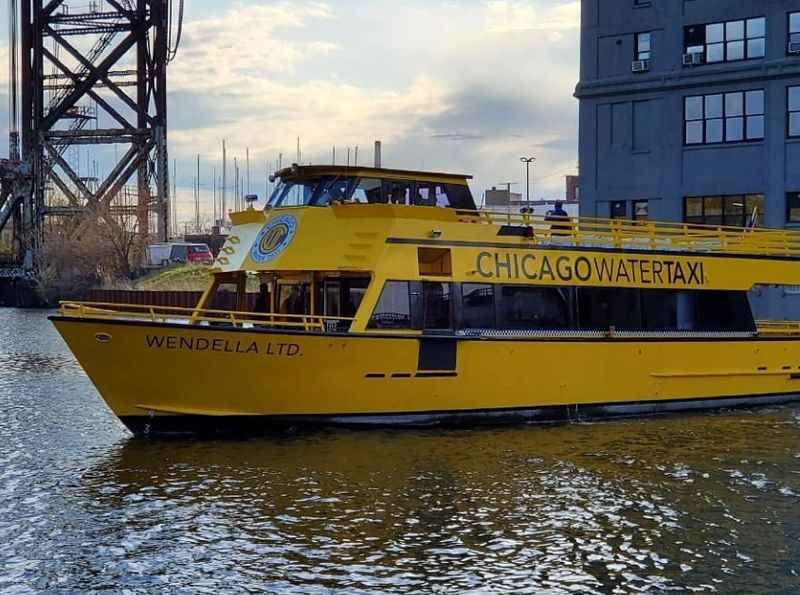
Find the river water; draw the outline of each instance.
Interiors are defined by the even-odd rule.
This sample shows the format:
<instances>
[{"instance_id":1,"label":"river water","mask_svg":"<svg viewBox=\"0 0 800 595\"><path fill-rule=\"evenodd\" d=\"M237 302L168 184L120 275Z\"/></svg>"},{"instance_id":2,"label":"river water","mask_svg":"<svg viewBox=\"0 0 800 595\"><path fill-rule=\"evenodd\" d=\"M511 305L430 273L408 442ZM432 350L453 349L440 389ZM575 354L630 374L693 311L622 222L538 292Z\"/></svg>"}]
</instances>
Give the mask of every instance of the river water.
<instances>
[{"instance_id":1,"label":"river water","mask_svg":"<svg viewBox=\"0 0 800 595\"><path fill-rule=\"evenodd\" d=\"M286 437L201 442L132 440L107 409L42 313L0 309L0 593L153 592L180 593L634 593L639 592L798 593L800 582L800 407L561 426L449 431L325 431Z\"/></svg>"}]
</instances>

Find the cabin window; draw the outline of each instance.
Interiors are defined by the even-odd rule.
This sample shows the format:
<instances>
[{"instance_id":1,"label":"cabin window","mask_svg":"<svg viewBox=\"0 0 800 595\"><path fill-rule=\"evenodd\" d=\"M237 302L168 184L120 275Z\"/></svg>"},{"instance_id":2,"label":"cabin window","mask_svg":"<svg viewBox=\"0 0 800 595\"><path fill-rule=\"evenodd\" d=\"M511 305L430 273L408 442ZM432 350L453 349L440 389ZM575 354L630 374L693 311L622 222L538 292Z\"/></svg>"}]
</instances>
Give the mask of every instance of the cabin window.
<instances>
[{"instance_id":1,"label":"cabin window","mask_svg":"<svg viewBox=\"0 0 800 595\"><path fill-rule=\"evenodd\" d=\"M754 332L756 327L749 301L746 292L736 291L698 291L696 295L695 312L696 318L694 330L705 332Z\"/></svg>"},{"instance_id":2,"label":"cabin window","mask_svg":"<svg viewBox=\"0 0 800 595\"><path fill-rule=\"evenodd\" d=\"M462 297L462 327L465 329L494 329L496 325L494 290L493 284L472 284L466 283L461 285Z\"/></svg>"},{"instance_id":3,"label":"cabin window","mask_svg":"<svg viewBox=\"0 0 800 595\"><path fill-rule=\"evenodd\" d=\"M342 303L341 316L350 318L355 316L366 292L370 279L365 277L359 278L344 278L341 280L342 290Z\"/></svg>"},{"instance_id":4,"label":"cabin window","mask_svg":"<svg viewBox=\"0 0 800 595\"><path fill-rule=\"evenodd\" d=\"M315 198L313 200L313 204L317 206L324 206L332 202L346 202L350 196L355 179L347 177L335 177L333 178L328 178L321 183Z\"/></svg>"},{"instance_id":5,"label":"cabin window","mask_svg":"<svg viewBox=\"0 0 800 595\"><path fill-rule=\"evenodd\" d=\"M412 195L413 182L399 181L383 181L382 185L383 193L383 201L391 204L406 205L410 204L410 200Z\"/></svg>"},{"instance_id":6,"label":"cabin window","mask_svg":"<svg viewBox=\"0 0 800 595\"><path fill-rule=\"evenodd\" d=\"M371 178L362 178L359 181L353 193L352 200L358 203L368 204L385 203L382 194L382 184L380 180Z\"/></svg>"},{"instance_id":7,"label":"cabin window","mask_svg":"<svg viewBox=\"0 0 800 595\"><path fill-rule=\"evenodd\" d=\"M442 184L419 182L416 185L413 204L419 206L447 207L450 205L447 193L445 188Z\"/></svg>"},{"instance_id":8,"label":"cabin window","mask_svg":"<svg viewBox=\"0 0 800 595\"><path fill-rule=\"evenodd\" d=\"M305 181L292 181L280 182L274 191L268 203L268 207L293 207L302 206L310 204L316 190L320 183L320 180L309 180Z\"/></svg>"},{"instance_id":9,"label":"cabin window","mask_svg":"<svg viewBox=\"0 0 800 595\"><path fill-rule=\"evenodd\" d=\"M418 262L419 274L423 276L452 276L452 261L450 249L434 248L418 248Z\"/></svg>"},{"instance_id":10,"label":"cabin window","mask_svg":"<svg viewBox=\"0 0 800 595\"><path fill-rule=\"evenodd\" d=\"M310 299L311 295L310 288L310 284L304 283L279 284L278 297L278 312L282 314L293 315L305 315L310 313Z\"/></svg>"},{"instance_id":11,"label":"cabin window","mask_svg":"<svg viewBox=\"0 0 800 595\"><path fill-rule=\"evenodd\" d=\"M643 290L641 294L642 330L651 332L664 331L675 331L678 327L678 302L679 292L666 290Z\"/></svg>"},{"instance_id":12,"label":"cabin window","mask_svg":"<svg viewBox=\"0 0 800 595\"><path fill-rule=\"evenodd\" d=\"M238 288L236 283L220 283L210 302L208 309L212 310L229 311L237 311L239 298L238 293Z\"/></svg>"},{"instance_id":13,"label":"cabin window","mask_svg":"<svg viewBox=\"0 0 800 595\"><path fill-rule=\"evenodd\" d=\"M411 304L408 281L387 281L369 323L368 328L375 329L403 329L412 329Z\"/></svg>"},{"instance_id":14,"label":"cabin window","mask_svg":"<svg viewBox=\"0 0 800 595\"><path fill-rule=\"evenodd\" d=\"M504 329L560 329L569 327L569 310L566 292L556 288L508 285L501 288L500 316L500 327Z\"/></svg>"},{"instance_id":15,"label":"cabin window","mask_svg":"<svg viewBox=\"0 0 800 595\"><path fill-rule=\"evenodd\" d=\"M581 329L605 331L612 327L618 330L631 331L641 330L641 318L639 294L639 290L631 289L587 288L578 288L578 299L579 325Z\"/></svg>"},{"instance_id":16,"label":"cabin window","mask_svg":"<svg viewBox=\"0 0 800 595\"><path fill-rule=\"evenodd\" d=\"M448 329L452 328L452 302L452 286L448 283L438 283L426 282L422 284L423 306L423 328L427 330Z\"/></svg>"},{"instance_id":17,"label":"cabin window","mask_svg":"<svg viewBox=\"0 0 800 595\"><path fill-rule=\"evenodd\" d=\"M466 210L476 210L475 202L467 185L447 184L445 186L449 203L452 208Z\"/></svg>"}]
</instances>

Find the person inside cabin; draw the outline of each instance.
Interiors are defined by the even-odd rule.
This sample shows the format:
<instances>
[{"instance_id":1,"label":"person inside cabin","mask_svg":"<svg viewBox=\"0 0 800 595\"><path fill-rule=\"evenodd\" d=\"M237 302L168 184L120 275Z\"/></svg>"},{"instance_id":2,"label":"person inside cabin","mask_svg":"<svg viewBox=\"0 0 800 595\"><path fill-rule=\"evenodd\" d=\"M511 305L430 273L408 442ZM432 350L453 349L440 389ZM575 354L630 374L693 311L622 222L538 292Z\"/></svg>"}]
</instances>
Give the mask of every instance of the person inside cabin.
<instances>
[{"instance_id":1,"label":"person inside cabin","mask_svg":"<svg viewBox=\"0 0 800 595\"><path fill-rule=\"evenodd\" d=\"M281 314L298 315L302 315L307 313L305 293L301 285L299 284L291 284L288 295L281 305Z\"/></svg>"},{"instance_id":2,"label":"person inside cabin","mask_svg":"<svg viewBox=\"0 0 800 595\"><path fill-rule=\"evenodd\" d=\"M393 204L406 204L406 192L407 188L400 184L395 183L392 187L390 198L390 202Z\"/></svg>"},{"instance_id":3,"label":"person inside cabin","mask_svg":"<svg viewBox=\"0 0 800 595\"><path fill-rule=\"evenodd\" d=\"M259 313L266 314L270 313L271 309L270 291L269 284L265 283L261 283L259 289L258 297L257 297L255 305L254 312Z\"/></svg>"},{"instance_id":4,"label":"person inside cabin","mask_svg":"<svg viewBox=\"0 0 800 595\"><path fill-rule=\"evenodd\" d=\"M552 210L548 211L545 221L550 223L550 227L552 235L557 235L562 236L571 234L571 222L568 214L563 208L563 203L560 201L556 201Z\"/></svg>"}]
</instances>

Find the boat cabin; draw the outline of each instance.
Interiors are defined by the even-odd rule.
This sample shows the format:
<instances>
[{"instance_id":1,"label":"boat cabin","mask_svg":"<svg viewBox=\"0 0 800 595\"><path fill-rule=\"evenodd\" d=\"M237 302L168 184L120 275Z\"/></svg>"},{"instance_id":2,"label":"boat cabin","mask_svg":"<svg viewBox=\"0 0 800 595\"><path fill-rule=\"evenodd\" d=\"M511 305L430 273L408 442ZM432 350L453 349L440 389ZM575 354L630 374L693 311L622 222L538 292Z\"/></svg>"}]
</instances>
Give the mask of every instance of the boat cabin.
<instances>
[{"instance_id":1,"label":"boat cabin","mask_svg":"<svg viewBox=\"0 0 800 595\"><path fill-rule=\"evenodd\" d=\"M791 262L800 255L800 234L785 231L698 226L685 224L576 218L555 220L526 214L494 213L476 209L465 175L354 167L293 166L276 173L278 183L264 210L251 210L232 214L234 229L213 267L213 281L196 311L215 311L215 295L222 290L238 292L238 312L254 314L249 323L331 332L453 335L457 336L602 335L685 333L755 333L757 329L746 293L758 284L800 284L800 267Z\"/></svg>"}]
</instances>

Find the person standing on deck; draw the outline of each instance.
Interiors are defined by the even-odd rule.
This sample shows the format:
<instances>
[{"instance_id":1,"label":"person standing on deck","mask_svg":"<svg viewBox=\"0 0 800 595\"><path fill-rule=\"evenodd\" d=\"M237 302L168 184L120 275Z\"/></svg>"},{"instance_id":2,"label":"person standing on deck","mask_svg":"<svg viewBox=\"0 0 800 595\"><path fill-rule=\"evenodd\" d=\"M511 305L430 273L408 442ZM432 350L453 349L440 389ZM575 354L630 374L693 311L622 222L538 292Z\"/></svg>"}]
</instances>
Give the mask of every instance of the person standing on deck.
<instances>
[{"instance_id":1,"label":"person standing on deck","mask_svg":"<svg viewBox=\"0 0 800 595\"><path fill-rule=\"evenodd\" d=\"M569 215L563 208L563 203L560 201L556 201L552 210L548 211L545 221L551 223L551 229L552 235L571 235L571 223Z\"/></svg>"}]
</instances>

